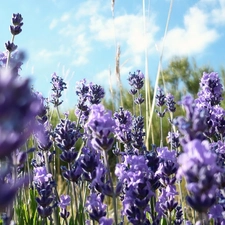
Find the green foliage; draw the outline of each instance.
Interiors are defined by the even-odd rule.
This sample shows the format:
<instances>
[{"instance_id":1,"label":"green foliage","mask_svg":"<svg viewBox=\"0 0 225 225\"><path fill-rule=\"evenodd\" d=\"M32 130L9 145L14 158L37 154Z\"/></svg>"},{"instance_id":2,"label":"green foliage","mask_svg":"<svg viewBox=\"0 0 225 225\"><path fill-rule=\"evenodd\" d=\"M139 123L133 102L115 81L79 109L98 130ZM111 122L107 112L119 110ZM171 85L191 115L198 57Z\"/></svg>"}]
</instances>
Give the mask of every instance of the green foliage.
<instances>
[{"instance_id":1,"label":"green foliage","mask_svg":"<svg viewBox=\"0 0 225 225\"><path fill-rule=\"evenodd\" d=\"M208 65L204 65L199 67L194 59L193 59L190 63L188 58L186 57L176 57L172 58L168 65L166 69L165 69L161 72L161 76L159 80L159 84L160 86L164 86L166 88L167 92L169 92L175 96L180 98L183 94L190 93L195 97L197 93L199 88L199 82L203 72L212 72L213 68L212 67Z\"/></svg>"}]
</instances>

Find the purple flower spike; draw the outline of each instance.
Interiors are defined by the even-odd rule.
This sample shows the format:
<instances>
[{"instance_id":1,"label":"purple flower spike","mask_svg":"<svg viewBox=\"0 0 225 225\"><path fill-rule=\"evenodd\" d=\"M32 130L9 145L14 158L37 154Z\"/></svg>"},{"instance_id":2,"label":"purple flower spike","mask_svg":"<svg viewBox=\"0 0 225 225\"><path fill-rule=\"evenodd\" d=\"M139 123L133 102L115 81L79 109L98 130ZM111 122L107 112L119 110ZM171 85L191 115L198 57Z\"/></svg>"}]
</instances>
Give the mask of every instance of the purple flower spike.
<instances>
[{"instance_id":1,"label":"purple flower spike","mask_svg":"<svg viewBox=\"0 0 225 225\"><path fill-rule=\"evenodd\" d=\"M7 60L7 52L0 52L0 69L5 67Z\"/></svg>"},{"instance_id":2,"label":"purple flower spike","mask_svg":"<svg viewBox=\"0 0 225 225\"><path fill-rule=\"evenodd\" d=\"M77 106L75 112L75 113L80 119L80 123L83 124L87 121L90 111L90 106L94 104L100 104L100 103L103 98L105 94L105 92L103 88L99 85L87 82L86 79L84 79L79 82L77 82L76 91L76 93L79 99L78 100Z\"/></svg>"},{"instance_id":3,"label":"purple flower spike","mask_svg":"<svg viewBox=\"0 0 225 225\"><path fill-rule=\"evenodd\" d=\"M164 105L166 101L165 102L166 98L165 95L162 89L158 87L156 98L156 105L159 106L159 107Z\"/></svg>"},{"instance_id":4,"label":"purple flower spike","mask_svg":"<svg viewBox=\"0 0 225 225\"><path fill-rule=\"evenodd\" d=\"M33 182L38 182L42 183L47 182L52 178L52 175L49 173L47 173L46 167L36 167L35 169L34 167L34 171L35 175L33 179L35 181Z\"/></svg>"},{"instance_id":5,"label":"purple flower spike","mask_svg":"<svg viewBox=\"0 0 225 225\"><path fill-rule=\"evenodd\" d=\"M11 171L8 170L8 168L4 171L3 167L2 169L1 167L0 176L0 211L4 212L5 211L5 207L9 206L13 201L14 197L15 197L17 192L22 186L27 185L29 181L28 176L24 177L20 179L15 180L15 181L13 184L13 185L10 183L5 183L7 174Z\"/></svg>"},{"instance_id":6,"label":"purple flower spike","mask_svg":"<svg viewBox=\"0 0 225 225\"><path fill-rule=\"evenodd\" d=\"M130 86L137 90L139 90L143 87L144 83L144 74L139 70L137 70L137 72L132 74L130 71L128 80L130 85Z\"/></svg>"},{"instance_id":7,"label":"purple flower spike","mask_svg":"<svg viewBox=\"0 0 225 225\"><path fill-rule=\"evenodd\" d=\"M179 139L180 135L178 131L174 132L168 132L167 141L169 143L172 145L172 148L177 149L178 149L179 145L180 147L180 143Z\"/></svg>"},{"instance_id":8,"label":"purple flower spike","mask_svg":"<svg viewBox=\"0 0 225 225\"><path fill-rule=\"evenodd\" d=\"M126 144L131 144L132 140L132 133L131 135L132 127L132 115L129 111L125 110L121 107L118 111L114 113L115 127L114 133L116 138L122 143Z\"/></svg>"},{"instance_id":9,"label":"purple flower spike","mask_svg":"<svg viewBox=\"0 0 225 225\"><path fill-rule=\"evenodd\" d=\"M19 14L13 14L12 21L13 25L10 26L10 28L12 35L17 35L22 31L21 26L22 28L23 22L22 23L23 19L24 18L20 15L22 14L17 13Z\"/></svg>"},{"instance_id":10,"label":"purple flower spike","mask_svg":"<svg viewBox=\"0 0 225 225\"><path fill-rule=\"evenodd\" d=\"M85 206L86 209L89 214L89 215L91 219L99 222L101 218L106 216L106 211L107 205L103 203L104 196L101 194L92 193L90 196L88 196Z\"/></svg>"},{"instance_id":11,"label":"purple flower spike","mask_svg":"<svg viewBox=\"0 0 225 225\"><path fill-rule=\"evenodd\" d=\"M89 100L91 104L99 104L104 97L105 96L105 92L103 88L99 85L90 83L89 86L88 100Z\"/></svg>"},{"instance_id":12,"label":"purple flower spike","mask_svg":"<svg viewBox=\"0 0 225 225\"><path fill-rule=\"evenodd\" d=\"M60 208L60 216L64 219L66 220L69 216L71 214L67 211L66 207L70 205L71 199L69 195L61 195L60 198L60 202L58 204Z\"/></svg>"},{"instance_id":13,"label":"purple flower spike","mask_svg":"<svg viewBox=\"0 0 225 225\"><path fill-rule=\"evenodd\" d=\"M91 111L87 122L84 127L85 131L86 131L87 135L89 135L91 139L91 143L93 147L97 150L107 150L111 149L114 139L109 137L109 136L113 131L114 133L115 122L112 117L112 112L108 110L109 111L105 110L104 106L100 104L96 105L92 105L91 107Z\"/></svg>"},{"instance_id":14,"label":"purple flower spike","mask_svg":"<svg viewBox=\"0 0 225 225\"><path fill-rule=\"evenodd\" d=\"M179 131L183 137L181 137L180 141L182 145L187 143L192 140L197 139L202 140L206 139L206 136L204 135L207 131L208 126L207 123L208 113L206 109L204 108L201 109L196 106L193 98L189 95L183 97L180 103L185 109L186 113L186 117L180 116L179 117L174 119L173 122L174 125L177 126Z\"/></svg>"},{"instance_id":15,"label":"purple flower spike","mask_svg":"<svg viewBox=\"0 0 225 225\"><path fill-rule=\"evenodd\" d=\"M82 137L82 135L80 131L81 128L80 127L76 128L76 123L69 120L67 115L65 118L60 120L62 121L56 126L55 131L55 139L57 146L62 150L60 151L65 151L74 150L74 146L77 140Z\"/></svg>"},{"instance_id":16,"label":"purple flower spike","mask_svg":"<svg viewBox=\"0 0 225 225\"><path fill-rule=\"evenodd\" d=\"M12 21L13 25L21 25L21 23L23 20L23 18L21 14L17 13L18 14L13 14Z\"/></svg>"},{"instance_id":17,"label":"purple flower spike","mask_svg":"<svg viewBox=\"0 0 225 225\"><path fill-rule=\"evenodd\" d=\"M61 195L60 198L60 203L58 204L61 209L66 209L66 207L70 205L71 199L72 198L68 195Z\"/></svg>"},{"instance_id":18,"label":"purple flower spike","mask_svg":"<svg viewBox=\"0 0 225 225\"><path fill-rule=\"evenodd\" d=\"M55 73L53 73L52 78L52 82L51 80L52 85L52 89L53 93L52 96L52 100L50 102L54 104L55 107L59 106L64 101L60 101L60 97L62 96L62 92L67 88L66 85L66 84L61 77L60 77Z\"/></svg>"},{"instance_id":19,"label":"purple flower spike","mask_svg":"<svg viewBox=\"0 0 225 225\"><path fill-rule=\"evenodd\" d=\"M36 125L35 117L37 116L40 110L40 100L32 93L28 79L24 80L17 77L5 71L0 70L0 94L2 101L0 101L0 159L8 155L13 151L20 147L29 137L34 130Z\"/></svg>"},{"instance_id":20,"label":"purple flower spike","mask_svg":"<svg viewBox=\"0 0 225 225\"><path fill-rule=\"evenodd\" d=\"M176 102L174 100L174 96L172 94L168 93L166 96L166 103L167 109L171 112L175 112L176 110L176 106L175 108Z\"/></svg>"},{"instance_id":21,"label":"purple flower spike","mask_svg":"<svg viewBox=\"0 0 225 225\"><path fill-rule=\"evenodd\" d=\"M219 79L218 73L215 72L207 73L204 72L200 83L201 90L198 94L197 104L203 104L203 106L205 101L205 104L210 103L211 105L212 106L220 104L221 100L223 100L222 95L223 88L221 82L220 77Z\"/></svg>"},{"instance_id":22,"label":"purple flower spike","mask_svg":"<svg viewBox=\"0 0 225 225\"><path fill-rule=\"evenodd\" d=\"M16 46L13 42L7 41L9 42L5 43L5 46L8 51L11 52L15 51L17 48L17 44Z\"/></svg>"},{"instance_id":23,"label":"purple flower spike","mask_svg":"<svg viewBox=\"0 0 225 225\"><path fill-rule=\"evenodd\" d=\"M217 184L216 179L214 176L219 170L216 164L216 155L211 152L209 143L206 141L202 142L196 139L191 141L184 146L184 153L178 157L178 162L180 165L177 176L179 180L183 175L187 182L187 188L192 194L186 198L187 201L190 206L199 212L207 212L210 207L215 203L216 197L216 190Z\"/></svg>"},{"instance_id":24,"label":"purple flower spike","mask_svg":"<svg viewBox=\"0 0 225 225\"><path fill-rule=\"evenodd\" d=\"M221 83L221 81L217 73L213 72L209 73L203 73L203 76L200 83L200 88L201 88L198 94L198 98L195 101L196 105L199 109L203 109L207 111L208 115L207 120L208 130L205 134L209 137L214 137L215 135L220 136L224 136L225 130L225 110L221 107L220 106L221 101L223 100L222 95L223 87Z\"/></svg>"},{"instance_id":25,"label":"purple flower spike","mask_svg":"<svg viewBox=\"0 0 225 225\"><path fill-rule=\"evenodd\" d=\"M99 225L112 225L113 223L113 219L109 218L111 219L105 218L107 217L102 217L99 221Z\"/></svg>"}]
</instances>

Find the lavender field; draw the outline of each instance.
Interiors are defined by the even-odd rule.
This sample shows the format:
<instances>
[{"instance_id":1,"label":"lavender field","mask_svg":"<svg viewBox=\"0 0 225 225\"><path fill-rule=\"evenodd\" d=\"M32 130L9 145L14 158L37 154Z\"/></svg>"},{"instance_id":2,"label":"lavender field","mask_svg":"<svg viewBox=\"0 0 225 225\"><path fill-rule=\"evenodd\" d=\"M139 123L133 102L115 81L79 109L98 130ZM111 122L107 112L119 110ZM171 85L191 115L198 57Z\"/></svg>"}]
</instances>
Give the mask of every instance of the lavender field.
<instances>
[{"instance_id":1,"label":"lavender field","mask_svg":"<svg viewBox=\"0 0 225 225\"><path fill-rule=\"evenodd\" d=\"M5 51L0 53L0 215L0 224L7 225L17 224L50 225L124 225L129 224L142 225L214 225L225 224L225 145L224 141L225 131L225 110L222 106L224 92L222 75L209 69L199 75L197 83L198 94L184 93L180 96L167 92L163 79L159 79L160 69L153 88L150 84L149 79L138 67L136 71L127 74L127 89L122 86L118 72L118 88L111 91L110 98L106 98L106 90L100 85L84 78L76 83L75 94L77 98L76 106L65 112L63 108L63 95L68 86L65 80L55 72L48 78L51 85L51 95L49 99L33 87L31 79L20 75L26 53L18 49L16 39L26 24L21 14L14 13L10 27L11 39L5 43ZM119 54L117 54L117 71L119 71Z\"/></svg>"}]
</instances>

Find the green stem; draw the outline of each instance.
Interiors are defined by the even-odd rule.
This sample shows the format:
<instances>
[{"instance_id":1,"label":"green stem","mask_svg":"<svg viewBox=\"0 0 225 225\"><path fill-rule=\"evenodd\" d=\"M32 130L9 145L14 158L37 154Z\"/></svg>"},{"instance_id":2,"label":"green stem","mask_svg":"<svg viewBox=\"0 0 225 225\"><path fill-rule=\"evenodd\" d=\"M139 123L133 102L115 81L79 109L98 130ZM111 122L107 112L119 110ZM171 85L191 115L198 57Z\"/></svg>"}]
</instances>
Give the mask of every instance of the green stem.
<instances>
[{"instance_id":1,"label":"green stem","mask_svg":"<svg viewBox=\"0 0 225 225\"><path fill-rule=\"evenodd\" d=\"M139 104L139 111L141 117L142 115L142 113L141 104ZM139 96L140 94L140 89L139 91Z\"/></svg>"},{"instance_id":2,"label":"green stem","mask_svg":"<svg viewBox=\"0 0 225 225\"><path fill-rule=\"evenodd\" d=\"M44 152L45 165L48 173L52 174L51 171L50 164L48 160L48 156L47 153L49 152L45 151ZM55 207L53 211L53 217L54 225L60 225L58 220L58 216L57 209L59 208ZM55 187L54 190L58 201L59 197L57 191L57 190Z\"/></svg>"},{"instance_id":3,"label":"green stem","mask_svg":"<svg viewBox=\"0 0 225 225\"><path fill-rule=\"evenodd\" d=\"M11 58L11 53L12 52L8 51L8 55L6 64L6 68L7 70L9 66L10 56ZM12 35L11 43L13 43L15 38L15 35Z\"/></svg>"},{"instance_id":4,"label":"green stem","mask_svg":"<svg viewBox=\"0 0 225 225\"><path fill-rule=\"evenodd\" d=\"M184 225L186 223L185 216L186 209L185 211L184 208L184 202L182 193L181 182L183 181L178 181L179 194L180 200L180 204L182 208L183 214L183 219Z\"/></svg>"},{"instance_id":5,"label":"green stem","mask_svg":"<svg viewBox=\"0 0 225 225\"><path fill-rule=\"evenodd\" d=\"M113 201L114 217L115 223L116 225L118 224L117 213L117 208L116 197L113 184L112 178L110 172L109 163L108 165L107 155L105 150L102 150L103 152L104 163L106 167L107 168L109 181L112 188L113 194L112 199L113 197Z\"/></svg>"},{"instance_id":6,"label":"green stem","mask_svg":"<svg viewBox=\"0 0 225 225\"><path fill-rule=\"evenodd\" d=\"M56 106L56 110L59 121L61 120L60 114L58 106Z\"/></svg>"},{"instance_id":7,"label":"green stem","mask_svg":"<svg viewBox=\"0 0 225 225\"><path fill-rule=\"evenodd\" d=\"M161 133L160 137L161 135L160 140L160 147L163 147L163 134L162 121L162 117L160 116L160 135ZM162 108L160 105L160 115L162 113Z\"/></svg>"},{"instance_id":8,"label":"green stem","mask_svg":"<svg viewBox=\"0 0 225 225\"><path fill-rule=\"evenodd\" d=\"M74 182L71 182L72 192L73 197L75 204L76 214L77 216L79 212L77 198L75 187L75 186ZM69 166L70 170L72 170L72 166L70 163ZM76 215L76 217L75 220L77 217ZM72 211L72 208L71 209Z\"/></svg>"}]
</instances>

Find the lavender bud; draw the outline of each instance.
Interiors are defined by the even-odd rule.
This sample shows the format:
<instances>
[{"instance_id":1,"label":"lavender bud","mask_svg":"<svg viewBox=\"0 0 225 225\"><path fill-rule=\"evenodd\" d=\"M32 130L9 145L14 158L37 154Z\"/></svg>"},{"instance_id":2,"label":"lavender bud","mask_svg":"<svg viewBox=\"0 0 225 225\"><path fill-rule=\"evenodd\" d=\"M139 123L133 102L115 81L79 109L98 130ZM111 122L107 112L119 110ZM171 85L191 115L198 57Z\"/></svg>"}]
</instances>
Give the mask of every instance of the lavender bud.
<instances>
[{"instance_id":1,"label":"lavender bud","mask_svg":"<svg viewBox=\"0 0 225 225\"><path fill-rule=\"evenodd\" d=\"M17 35L22 32L21 26L17 25L19 26L14 26L10 25L10 30L12 35Z\"/></svg>"},{"instance_id":2,"label":"lavender bud","mask_svg":"<svg viewBox=\"0 0 225 225\"><path fill-rule=\"evenodd\" d=\"M21 14L17 13L18 14L13 14L12 19L13 26L14 25L16 25L14 26L19 25L21 26L24 24L21 25L21 24L23 20L23 18Z\"/></svg>"},{"instance_id":3,"label":"lavender bud","mask_svg":"<svg viewBox=\"0 0 225 225\"><path fill-rule=\"evenodd\" d=\"M165 104L165 100L166 98L162 89L158 87L156 98L156 105L159 106L159 107L164 105Z\"/></svg>"},{"instance_id":4,"label":"lavender bud","mask_svg":"<svg viewBox=\"0 0 225 225\"><path fill-rule=\"evenodd\" d=\"M13 42L7 41L9 42L5 43L5 46L8 51L11 52L15 51L17 48L17 44L16 46Z\"/></svg>"},{"instance_id":5,"label":"lavender bud","mask_svg":"<svg viewBox=\"0 0 225 225\"><path fill-rule=\"evenodd\" d=\"M174 96L173 95L169 93L168 95L167 93L166 100L166 104L168 111L173 112L177 111L176 110L176 107L175 106L176 102L174 100Z\"/></svg>"}]
</instances>

